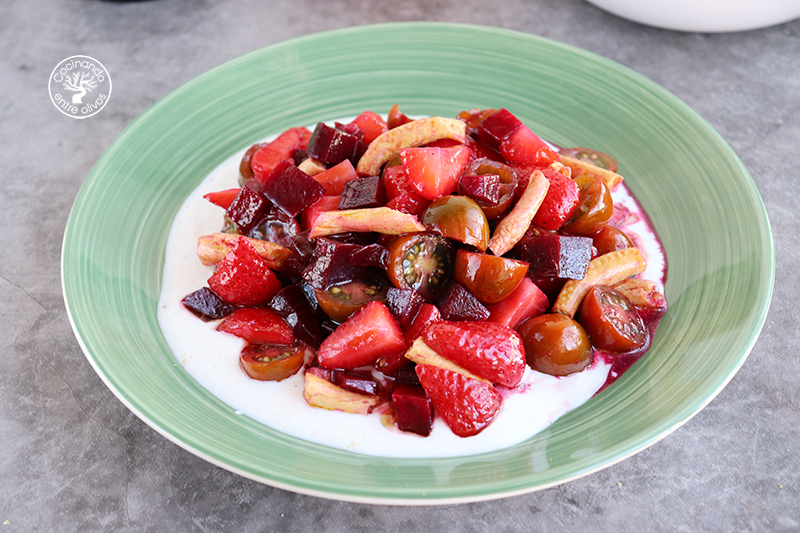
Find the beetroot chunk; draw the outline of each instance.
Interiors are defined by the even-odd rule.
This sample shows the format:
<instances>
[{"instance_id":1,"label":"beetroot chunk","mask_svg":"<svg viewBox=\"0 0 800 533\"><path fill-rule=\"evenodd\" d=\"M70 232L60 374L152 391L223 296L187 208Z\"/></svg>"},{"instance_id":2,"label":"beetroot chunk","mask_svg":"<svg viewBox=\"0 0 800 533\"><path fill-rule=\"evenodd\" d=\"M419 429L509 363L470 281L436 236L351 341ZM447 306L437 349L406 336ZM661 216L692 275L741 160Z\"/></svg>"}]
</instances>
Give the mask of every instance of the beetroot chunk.
<instances>
[{"instance_id":1,"label":"beetroot chunk","mask_svg":"<svg viewBox=\"0 0 800 533\"><path fill-rule=\"evenodd\" d=\"M276 311L291 327L297 339L317 349L322 341L322 335L319 328L312 305L308 300L300 286L293 284L283 288L277 293L269 303L269 307Z\"/></svg>"},{"instance_id":2,"label":"beetroot chunk","mask_svg":"<svg viewBox=\"0 0 800 533\"><path fill-rule=\"evenodd\" d=\"M397 426L402 431L411 432L426 437L430 434L433 426L434 416L433 405L421 387L398 384L392 394L392 399L395 409Z\"/></svg>"},{"instance_id":3,"label":"beetroot chunk","mask_svg":"<svg viewBox=\"0 0 800 533\"><path fill-rule=\"evenodd\" d=\"M522 126L522 122L515 116L506 109L500 109L479 123L477 127L477 132L479 141L488 147L499 151L500 144Z\"/></svg>"},{"instance_id":4,"label":"beetroot chunk","mask_svg":"<svg viewBox=\"0 0 800 533\"><path fill-rule=\"evenodd\" d=\"M425 300L418 292L412 289L400 289L393 287L388 290L386 297L386 304L395 317L403 328L406 328L412 324Z\"/></svg>"},{"instance_id":5,"label":"beetroot chunk","mask_svg":"<svg viewBox=\"0 0 800 533\"><path fill-rule=\"evenodd\" d=\"M291 217L296 216L319 200L325 193L325 188L313 178L301 170L289 160L284 160L277 164L273 170L264 181L264 195L285 213Z\"/></svg>"},{"instance_id":6,"label":"beetroot chunk","mask_svg":"<svg viewBox=\"0 0 800 533\"><path fill-rule=\"evenodd\" d=\"M318 238L313 258L302 274L304 280L314 287L320 289L326 289L335 284L360 279L366 273L366 267L354 266L350 261L350 256L361 247L356 244L345 243L325 238Z\"/></svg>"},{"instance_id":7,"label":"beetroot chunk","mask_svg":"<svg viewBox=\"0 0 800 533\"><path fill-rule=\"evenodd\" d=\"M592 239L587 237L556 235L538 235L532 232L528 232L515 247L514 254L531 265L527 274L531 279L564 278L580 280L584 278L592 253Z\"/></svg>"},{"instance_id":8,"label":"beetroot chunk","mask_svg":"<svg viewBox=\"0 0 800 533\"><path fill-rule=\"evenodd\" d=\"M259 181L254 179L249 179L242 188L226 210L226 215L236 224L237 228L242 234L247 235L269 212L272 207L272 205L265 195L263 187Z\"/></svg>"},{"instance_id":9,"label":"beetroot chunk","mask_svg":"<svg viewBox=\"0 0 800 533\"><path fill-rule=\"evenodd\" d=\"M338 207L341 210L376 207L383 206L386 202L386 194L382 179L378 176L368 176L351 180L345 183Z\"/></svg>"},{"instance_id":10,"label":"beetroot chunk","mask_svg":"<svg viewBox=\"0 0 800 533\"><path fill-rule=\"evenodd\" d=\"M348 390L359 393L366 394L376 395L380 392L378 383L368 374L363 372L339 370L335 369L331 371L331 381L335 384Z\"/></svg>"},{"instance_id":11,"label":"beetroot chunk","mask_svg":"<svg viewBox=\"0 0 800 533\"><path fill-rule=\"evenodd\" d=\"M437 300L437 306L439 309L443 320L454 321L469 321L488 320L490 313L487 308L482 304L465 288L460 284L456 282L451 282Z\"/></svg>"},{"instance_id":12,"label":"beetroot chunk","mask_svg":"<svg viewBox=\"0 0 800 533\"><path fill-rule=\"evenodd\" d=\"M309 142L308 155L328 165L335 165L345 160L349 160L355 165L366 150L366 145L360 140L358 136L339 129L333 128L320 122L315 129Z\"/></svg>"},{"instance_id":13,"label":"beetroot chunk","mask_svg":"<svg viewBox=\"0 0 800 533\"><path fill-rule=\"evenodd\" d=\"M499 204L501 196L500 191L500 176L496 174L487 174L483 175L471 174L465 174L459 179L458 186L458 192L463 195L468 196L480 203L486 204L490 206L494 206Z\"/></svg>"},{"instance_id":14,"label":"beetroot chunk","mask_svg":"<svg viewBox=\"0 0 800 533\"><path fill-rule=\"evenodd\" d=\"M353 252L350 258L350 263L355 266L371 267L377 267L386 270L388 265L389 253L387 248L377 243L366 245Z\"/></svg>"},{"instance_id":15,"label":"beetroot chunk","mask_svg":"<svg viewBox=\"0 0 800 533\"><path fill-rule=\"evenodd\" d=\"M189 294L182 299L182 304L190 311L204 321L208 321L222 318L233 313L238 307L226 302L212 290L207 287L204 287Z\"/></svg>"}]
</instances>

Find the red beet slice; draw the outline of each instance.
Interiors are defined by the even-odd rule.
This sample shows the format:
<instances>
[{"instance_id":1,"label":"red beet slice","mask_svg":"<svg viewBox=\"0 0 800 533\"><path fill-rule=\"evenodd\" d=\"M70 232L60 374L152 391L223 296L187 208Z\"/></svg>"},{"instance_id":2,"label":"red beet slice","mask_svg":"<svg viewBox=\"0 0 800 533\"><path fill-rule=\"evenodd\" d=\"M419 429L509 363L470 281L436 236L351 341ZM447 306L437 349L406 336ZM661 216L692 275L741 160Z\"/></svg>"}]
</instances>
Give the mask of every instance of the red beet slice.
<instances>
[{"instance_id":1,"label":"red beet slice","mask_svg":"<svg viewBox=\"0 0 800 533\"><path fill-rule=\"evenodd\" d=\"M412 289L400 289L393 287L388 290L386 297L386 304L400 324L404 328L410 326L413 322L425 301L423 297L416 291Z\"/></svg>"},{"instance_id":2,"label":"red beet slice","mask_svg":"<svg viewBox=\"0 0 800 533\"><path fill-rule=\"evenodd\" d=\"M367 176L348 181L344 186L343 191L338 206L340 210L364 208L377 207L383 206L386 201L386 195L382 179L378 176Z\"/></svg>"},{"instance_id":3,"label":"red beet slice","mask_svg":"<svg viewBox=\"0 0 800 533\"><path fill-rule=\"evenodd\" d=\"M465 174L460 179L458 185L458 193L470 197L478 202L493 206L498 205L501 197L500 190L500 176L495 174L487 174L483 175L471 174Z\"/></svg>"},{"instance_id":4,"label":"red beet slice","mask_svg":"<svg viewBox=\"0 0 800 533\"><path fill-rule=\"evenodd\" d=\"M588 237L556 235L538 235L532 232L528 232L515 247L514 254L520 259L529 263L528 277L535 280L549 278L584 279L592 254L592 239Z\"/></svg>"},{"instance_id":5,"label":"red beet slice","mask_svg":"<svg viewBox=\"0 0 800 533\"><path fill-rule=\"evenodd\" d=\"M300 286L293 284L285 287L278 292L269 303L270 307L290 325L297 339L317 349L322 341L322 337L312 304L308 300Z\"/></svg>"},{"instance_id":6,"label":"red beet slice","mask_svg":"<svg viewBox=\"0 0 800 533\"><path fill-rule=\"evenodd\" d=\"M369 374L354 371L332 370L331 375L331 381L337 385L353 392L375 395L379 394L379 385Z\"/></svg>"},{"instance_id":7,"label":"red beet slice","mask_svg":"<svg viewBox=\"0 0 800 533\"><path fill-rule=\"evenodd\" d=\"M320 289L326 289L335 284L360 279L366 271L366 267L352 265L348 258L361 247L356 244L346 243L325 238L318 238L315 253L313 258L302 274L304 280L314 287Z\"/></svg>"},{"instance_id":8,"label":"red beet slice","mask_svg":"<svg viewBox=\"0 0 800 533\"><path fill-rule=\"evenodd\" d=\"M236 224L237 228L242 234L247 235L257 224L261 220L267 215L273 206L264 194L264 189L260 182L254 179L250 179L242 188L226 210L226 215Z\"/></svg>"},{"instance_id":9,"label":"red beet slice","mask_svg":"<svg viewBox=\"0 0 800 533\"><path fill-rule=\"evenodd\" d=\"M247 236L255 239L272 242L285 247L291 247L292 237L301 232L300 225L291 217L273 206L268 212L266 216L259 221L247 234Z\"/></svg>"},{"instance_id":10,"label":"red beet slice","mask_svg":"<svg viewBox=\"0 0 800 533\"><path fill-rule=\"evenodd\" d=\"M515 116L506 109L500 109L479 123L476 129L479 141L488 147L495 150L499 150L500 144L513 133L522 126L522 122Z\"/></svg>"},{"instance_id":11,"label":"red beet slice","mask_svg":"<svg viewBox=\"0 0 800 533\"><path fill-rule=\"evenodd\" d=\"M355 165L366 149L366 145L360 140L358 136L339 129L333 128L323 123L318 123L309 142L308 155L328 165L334 165L348 159Z\"/></svg>"},{"instance_id":12,"label":"red beet slice","mask_svg":"<svg viewBox=\"0 0 800 533\"><path fill-rule=\"evenodd\" d=\"M289 160L284 160L277 164L273 170L264 181L263 193L268 198L285 213L291 217L295 217L304 210L317 202L325 193L325 188L313 178L301 170Z\"/></svg>"},{"instance_id":13,"label":"red beet slice","mask_svg":"<svg viewBox=\"0 0 800 533\"><path fill-rule=\"evenodd\" d=\"M214 291L207 287L204 287L189 294L182 299L182 304L191 312L203 320L208 321L222 318L231 314L237 309L237 307L222 300Z\"/></svg>"},{"instance_id":14,"label":"red beet slice","mask_svg":"<svg viewBox=\"0 0 800 533\"><path fill-rule=\"evenodd\" d=\"M350 258L350 263L355 266L371 267L377 267L386 270L388 265L389 252L387 248L379 244L375 243L364 246L353 252Z\"/></svg>"},{"instance_id":15,"label":"red beet slice","mask_svg":"<svg viewBox=\"0 0 800 533\"><path fill-rule=\"evenodd\" d=\"M422 436L429 436L432 430L434 418L433 406L430 400L426 395L422 387L398 384L392 394L392 400L395 408L396 422L399 429L403 431L415 433Z\"/></svg>"},{"instance_id":16,"label":"red beet slice","mask_svg":"<svg viewBox=\"0 0 800 533\"><path fill-rule=\"evenodd\" d=\"M486 307L479 301L465 288L460 284L456 282L451 282L439 297L437 301L437 306L441 314L443 320L454 321L470 321L487 320L491 314Z\"/></svg>"}]
</instances>

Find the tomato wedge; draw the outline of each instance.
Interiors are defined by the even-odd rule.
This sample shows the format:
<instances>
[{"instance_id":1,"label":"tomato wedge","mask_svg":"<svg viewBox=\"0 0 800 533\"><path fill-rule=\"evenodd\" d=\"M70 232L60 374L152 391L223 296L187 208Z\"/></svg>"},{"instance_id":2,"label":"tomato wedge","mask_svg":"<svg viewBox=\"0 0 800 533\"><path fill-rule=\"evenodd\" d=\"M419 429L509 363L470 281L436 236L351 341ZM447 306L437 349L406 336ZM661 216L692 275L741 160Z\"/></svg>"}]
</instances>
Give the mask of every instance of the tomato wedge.
<instances>
[{"instance_id":1,"label":"tomato wedge","mask_svg":"<svg viewBox=\"0 0 800 533\"><path fill-rule=\"evenodd\" d=\"M247 345L240 357L240 366L247 375L253 379L265 381L281 381L297 373L303 366L307 349L306 345L283 346L260 344Z\"/></svg>"},{"instance_id":2,"label":"tomato wedge","mask_svg":"<svg viewBox=\"0 0 800 533\"><path fill-rule=\"evenodd\" d=\"M635 307L626 296L611 287L602 285L593 287L583 300L579 315L579 320L587 332L593 345L597 348L619 353L632 351L644 346L648 339L648 331Z\"/></svg>"}]
</instances>

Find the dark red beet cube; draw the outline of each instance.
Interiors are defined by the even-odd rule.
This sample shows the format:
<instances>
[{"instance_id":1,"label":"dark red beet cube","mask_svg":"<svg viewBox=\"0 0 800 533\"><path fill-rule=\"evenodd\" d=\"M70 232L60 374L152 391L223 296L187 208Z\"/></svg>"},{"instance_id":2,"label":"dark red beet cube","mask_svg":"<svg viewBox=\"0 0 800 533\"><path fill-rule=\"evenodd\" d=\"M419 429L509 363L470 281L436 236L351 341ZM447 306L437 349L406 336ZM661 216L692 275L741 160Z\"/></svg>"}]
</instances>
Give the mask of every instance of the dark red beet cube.
<instances>
[{"instance_id":1,"label":"dark red beet cube","mask_svg":"<svg viewBox=\"0 0 800 533\"><path fill-rule=\"evenodd\" d=\"M310 231L309 229L290 238L288 247L293 251L293 255L288 258L284 261L284 268L287 275L293 278L298 279L302 277L302 273L308 266L312 260L315 249L315 242L308 238Z\"/></svg>"},{"instance_id":2,"label":"dark red beet cube","mask_svg":"<svg viewBox=\"0 0 800 533\"><path fill-rule=\"evenodd\" d=\"M459 179L458 186L458 191L460 195L468 196L477 201L492 206L497 205L500 201L501 196L500 191L500 176L495 174L478 175L474 174L465 174Z\"/></svg>"},{"instance_id":3,"label":"dark red beet cube","mask_svg":"<svg viewBox=\"0 0 800 533\"><path fill-rule=\"evenodd\" d=\"M254 179L250 179L244 185L226 210L226 215L234 222L241 233L246 235L267 215L273 206L264 194L263 187L259 181Z\"/></svg>"},{"instance_id":4,"label":"dark red beet cube","mask_svg":"<svg viewBox=\"0 0 800 533\"><path fill-rule=\"evenodd\" d=\"M414 433L427 437L431 433L434 420L434 412L432 403L421 387L398 384L392 394L392 401L394 405L397 425L400 430Z\"/></svg>"},{"instance_id":5,"label":"dark red beet cube","mask_svg":"<svg viewBox=\"0 0 800 533\"><path fill-rule=\"evenodd\" d=\"M379 384L368 374L355 371L332 370L331 375L331 381L335 384L350 391L359 393L377 395L379 392Z\"/></svg>"},{"instance_id":6,"label":"dark red beet cube","mask_svg":"<svg viewBox=\"0 0 800 533\"><path fill-rule=\"evenodd\" d=\"M383 206L386 202L386 194L381 176L367 176L350 180L345 183L338 207L340 210L364 208L377 207Z\"/></svg>"},{"instance_id":7,"label":"dark red beet cube","mask_svg":"<svg viewBox=\"0 0 800 533\"><path fill-rule=\"evenodd\" d=\"M304 210L318 201L325 193L325 187L296 166L289 160L284 160L277 164L271 173L264 179L263 194L285 213L291 217L295 217Z\"/></svg>"},{"instance_id":8,"label":"dark red beet cube","mask_svg":"<svg viewBox=\"0 0 800 533\"><path fill-rule=\"evenodd\" d=\"M352 265L350 261L351 254L359 249L360 245L342 242L324 238L318 238L314 255L311 261L302 274L303 279L312 286L319 289L326 289L335 284L362 278L366 271L366 267Z\"/></svg>"},{"instance_id":9,"label":"dark red beet cube","mask_svg":"<svg viewBox=\"0 0 800 533\"><path fill-rule=\"evenodd\" d=\"M454 321L469 321L488 320L490 313L487 308L465 288L460 284L452 281L437 299L437 304L443 320Z\"/></svg>"},{"instance_id":10,"label":"dark red beet cube","mask_svg":"<svg viewBox=\"0 0 800 533\"><path fill-rule=\"evenodd\" d=\"M318 123L309 142L308 155L330 166L335 165L345 160L349 160L355 165L366 149L366 145L355 135L342 130L330 127L323 123Z\"/></svg>"},{"instance_id":11,"label":"dark red beet cube","mask_svg":"<svg viewBox=\"0 0 800 533\"><path fill-rule=\"evenodd\" d=\"M387 270L389 254L387 247L374 243L362 247L352 253L350 259L350 263L355 266L371 267L376 267Z\"/></svg>"},{"instance_id":12,"label":"dark red beet cube","mask_svg":"<svg viewBox=\"0 0 800 533\"><path fill-rule=\"evenodd\" d=\"M395 383L398 385L405 385L413 387L422 387L415 369L417 365L412 363L404 366L397 371L395 377Z\"/></svg>"},{"instance_id":13,"label":"dark red beet cube","mask_svg":"<svg viewBox=\"0 0 800 533\"><path fill-rule=\"evenodd\" d=\"M522 126L522 122L515 116L506 109L500 109L479 123L476 129L479 141L488 147L497 150L502 142L518 129Z\"/></svg>"},{"instance_id":14,"label":"dark red beet cube","mask_svg":"<svg viewBox=\"0 0 800 533\"><path fill-rule=\"evenodd\" d=\"M212 290L206 287L200 289L189 294L182 299L182 304L190 311L204 321L208 321L222 318L231 314L238 308L226 302Z\"/></svg>"},{"instance_id":15,"label":"dark red beet cube","mask_svg":"<svg viewBox=\"0 0 800 533\"><path fill-rule=\"evenodd\" d=\"M424 298L416 291L412 289L400 289L393 287L388 290L385 303L403 328L407 327L412 324L422 306L425 302Z\"/></svg>"},{"instance_id":16,"label":"dark red beet cube","mask_svg":"<svg viewBox=\"0 0 800 533\"><path fill-rule=\"evenodd\" d=\"M291 327L297 339L317 349L322 341L322 337L312 304L308 300L300 286L293 284L285 287L278 292L269 303L269 307L278 313Z\"/></svg>"},{"instance_id":17,"label":"dark red beet cube","mask_svg":"<svg viewBox=\"0 0 800 533\"><path fill-rule=\"evenodd\" d=\"M375 363L375 368L387 376L392 376L397 375L406 367L411 365L411 361L405 357L405 351L401 351L381 358Z\"/></svg>"},{"instance_id":18,"label":"dark red beet cube","mask_svg":"<svg viewBox=\"0 0 800 533\"><path fill-rule=\"evenodd\" d=\"M520 259L529 263L530 267L527 276L534 280L552 278L583 279L592 256L592 239L588 237L556 235L538 235L529 231L515 247L514 253Z\"/></svg>"}]
</instances>

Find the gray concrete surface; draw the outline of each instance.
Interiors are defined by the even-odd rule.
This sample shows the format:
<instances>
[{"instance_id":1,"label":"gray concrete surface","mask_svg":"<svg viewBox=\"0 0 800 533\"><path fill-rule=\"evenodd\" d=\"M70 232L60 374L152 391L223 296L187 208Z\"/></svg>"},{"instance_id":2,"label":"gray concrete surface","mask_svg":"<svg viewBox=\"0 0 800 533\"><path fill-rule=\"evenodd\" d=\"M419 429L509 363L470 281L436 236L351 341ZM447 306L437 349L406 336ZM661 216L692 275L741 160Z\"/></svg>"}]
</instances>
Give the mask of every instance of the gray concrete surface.
<instances>
[{"instance_id":1,"label":"gray concrete surface","mask_svg":"<svg viewBox=\"0 0 800 533\"><path fill-rule=\"evenodd\" d=\"M619 19L578 0L272 0L163 0L114 3L95 0L4 0L0 5L0 222L0 324L3 334L0 362L0 531L348 531L620 531L800 531L800 361L796 319L800 294L798 239L800 184L800 20L764 30L720 35L687 34L649 28ZM63 231L71 204L93 163L129 122L176 86L220 63L257 48L308 33L359 24L402 20L454 21L491 25L542 35L601 54L630 67L670 90L708 120L734 148L751 172L769 210L777 252L776 290L763 333L741 371L712 403L682 428L642 453L598 473L546 491L492 502L425 508L372 506L325 501L261 485L206 463L164 439L129 412L102 383L84 357L70 328L61 296L59 264ZM89 120L75 121L61 115L49 101L46 86L51 70L62 59L75 53L99 58L113 75L114 90L110 106Z\"/></svg>"}]
</instances>

